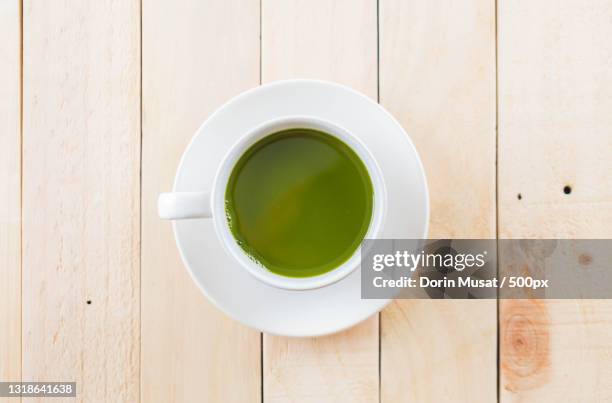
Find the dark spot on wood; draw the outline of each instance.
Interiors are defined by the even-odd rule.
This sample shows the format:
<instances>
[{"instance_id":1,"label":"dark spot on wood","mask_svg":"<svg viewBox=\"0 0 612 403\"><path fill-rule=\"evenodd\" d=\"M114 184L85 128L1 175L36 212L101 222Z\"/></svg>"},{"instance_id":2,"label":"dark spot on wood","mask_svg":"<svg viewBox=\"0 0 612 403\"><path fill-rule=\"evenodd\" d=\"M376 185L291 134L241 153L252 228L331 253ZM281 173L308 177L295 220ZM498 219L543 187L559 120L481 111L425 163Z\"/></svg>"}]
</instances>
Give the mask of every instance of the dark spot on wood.
<instances>
[{"instance_id":1,"label":"dark spot on wood","mask_svg":"<svg viewBox=\"0 0 612 403\"><path fill-rule=\"evenodd\" d=\"M568 185L566 185L563 189L564 194L568 195L571 194L572 190L572 188Z\"/></svg>"},{"instance_id":2,"label":"dark spot on wood","mask_svg":"<svg viewBox=\"0 0 612 403\"><path fill-rule=\"evenodd\" d=\"M591 256L588 254L583 253L578 257L578 261L581 265L586 266L590 265L591 264L593 260L592 256Z\"/></svg>"},{"instance_id":3,"label":"dark spot on wood","mask_svg":"<svg viewBox=\"0 0 612 403\"><path fill-rule=\"evenodd\" d=\"M91 300L87 300L86 302L89 306L90 304L91 306L92 302Z\"/></svg>"},{"instance_id":4,"label":"dark spot on wood","mask_svg":"<svg viewBox=\"0 0 612 403\"><path fill-rule=\"evenodd\" d=\"M518 200L522 200L522 194L520 193L518 193L517 198Z\"/></svg>"}]
</instances>

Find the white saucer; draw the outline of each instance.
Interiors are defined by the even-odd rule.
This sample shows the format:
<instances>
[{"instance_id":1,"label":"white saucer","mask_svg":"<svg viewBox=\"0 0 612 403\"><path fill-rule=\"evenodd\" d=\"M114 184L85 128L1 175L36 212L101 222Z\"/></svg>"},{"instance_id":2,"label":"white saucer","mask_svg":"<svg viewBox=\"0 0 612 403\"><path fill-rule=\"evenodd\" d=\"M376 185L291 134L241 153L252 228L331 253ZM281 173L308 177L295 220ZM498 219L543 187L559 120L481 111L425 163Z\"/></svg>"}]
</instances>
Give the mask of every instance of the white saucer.
<instances>
[{"instance_id":1,"label":"white saucer","mask_svg":"<svg viewBox=\"0 0 612 403\"><path fill-rule=\"evenodd\" d=\"M387 189L388 205L381 238L422 238L426 237L429 211L427 186L422 164L410 139L394 118L380 106L365 96L349 88L333 83L311 80L292 80L276 82L252 89L236 97L221 107L199 128L183 156L175 180L174 191L210 191L216 168L230 147L251 128L271 119L292 115L309 115L333 122L346 129L361 140L371 152L381 168ZM291 291L271 287L254 278L227 254L217 237L211 219L174 220L174 230L181 256L193 279L207 297L220 309L235 320L264 332L288 336L317 336L336 332L352 326L381 310L390 300L361 300L360 268L339 282L323 288L305 291Z\"/></svg>"}]
</instances>

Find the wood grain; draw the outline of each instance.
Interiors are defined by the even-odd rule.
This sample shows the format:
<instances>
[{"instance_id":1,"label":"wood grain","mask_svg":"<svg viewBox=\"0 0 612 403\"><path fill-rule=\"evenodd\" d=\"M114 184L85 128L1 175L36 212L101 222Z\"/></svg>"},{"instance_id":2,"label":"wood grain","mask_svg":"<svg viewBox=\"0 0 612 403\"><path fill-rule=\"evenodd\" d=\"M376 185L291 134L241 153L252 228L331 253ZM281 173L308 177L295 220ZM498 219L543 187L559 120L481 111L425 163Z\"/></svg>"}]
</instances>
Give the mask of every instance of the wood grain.
<instances>
[{"instance_id":1,"label":"wood grain","mask_svg":"<svg viewBox=\"0 0 612 403\"><path fill-rule=\"evenodd\" d=\"M23 379L30 381L77 381L79 402L137 402L139 395L139 183L140 122L139 2L102 0L64 1L25 0L23 6L23 348Z\"/></svg>"},{"instance_id":2,"label":"wood grain","mask_svg":"<svg viewBox=\"0 0 612 403\"><path fill-rule=\"evenodd\" d=\"M2 323L0 327L0 381L19 381L21 377L21 215L21 132L20 119L21 97L20 91L21 75L20 49L21 45L20 30L21 19L20 14L20 1L15 0L0 2L0 316ZM8 402L10 398L0 398L0 402Z\"/></svg>"},{"instance_id":3,"label":"wood grain","mask_svg":"<svg viewBox=\"0 0 612 403\"><path fill-rule=\"evenodd\" d=\"M612 8L608 1L498 1L498 80L499 90L498 201L499 229L495 224L495 2L478 0L429 2L413 0L178 0L126 0L43 1L23 0L23 95L21 91L20 1L0 1L0 363L0 380L76 380L81 402L260 402L383 402L496 401L498 369L501 401L612 401L612 304L608 301L500 301L500 369L496 366L496 301L396 301L379 316L329 338L295 339L264 335L262 352L260 334L225 317L203 297L181 264L169 223L158 220L155 205L158 193L170 190L180 155L198 126L224 101L257 83L289 78L318 78L344 83L379 101L398 118L419 149L427 172L431 199L430 237L470 237L541 238L547 237L608 238L612 237Z\"/></svg>"},{"instance_id":4,"label":"wood grain","mask_svg":"<svg viewBox=\"0 0 612 403\"><path fill-rule=\"evenodd\" d=\"M476 1L456 2L452 1L432 2L393 0L380 0L380 101L401 123L413 140L421 156L427 173L431 204L430 238L495 238L495 209L495 2ZM383 311L381 318L381 402L429 402L452 401L491 402L496 400L496 300L467 301L397 300Z\"/></svg>"},{"instance_id":5,"label":"wood grain","mask_svg":"<svg viewBox=\"0 0 612 403\"><path fill-rule=\"evenodd\" d=\"M612 87L612 7L605 1L582 2L528 1L500 2L499 19L499 207L500 238L610 238L612 234ZM501 401L575 402L612 400L612 357L609 346L612 335L612 303L602 300L561 300L500 301ZM563 192L566 186L572 187L570 195Z\"/></svg>"},{"instance_id":6,"label":"wood grain","mask_svg":"<svg viewBox=\"0 0 612 403\"><path fill-rule=\"evenodd\" d=\"M375 2L367 0L340 0L331 2L323 0L262 0L262 79L263 83L281 79L302 78L310 78L334 81L350 86L376 100L377 95L377 14Z\"/></svg>"},{"instance_id":7,"label":"wood grain","mask_svg":"<svg viewBox=\"0 0 612 403\"><path fill-rule=\"evenodd\" d=\"M351 86L374 99L377 99L376 26L376 2L367 0L316 1L298 0L262 0L262 82L292 78L314 78L334 81ZM294 339L264 335L264 402L271 402L373 402L378 400L378 315L349 330L333 336L305 339Z\"/></svg>"},{"instance_id":8,"label":"wood grain","mask_svg":"<svg viewBox=\"0 0 612 403\"><path fill-rule=\"evenodd\" d=\"M184 268L176 248L170 222L159 220L156 205L158 193L172 190L173 180L182 152L200 124L219 106L234 95L259 84L259 1L184 0L173 2L158 0L144 0L143 5L143 140L142 191L142 402L259 402L261 398L261 347L260 333L234 322L219 311L203 296Z\"/></svg>"}]
</instances>

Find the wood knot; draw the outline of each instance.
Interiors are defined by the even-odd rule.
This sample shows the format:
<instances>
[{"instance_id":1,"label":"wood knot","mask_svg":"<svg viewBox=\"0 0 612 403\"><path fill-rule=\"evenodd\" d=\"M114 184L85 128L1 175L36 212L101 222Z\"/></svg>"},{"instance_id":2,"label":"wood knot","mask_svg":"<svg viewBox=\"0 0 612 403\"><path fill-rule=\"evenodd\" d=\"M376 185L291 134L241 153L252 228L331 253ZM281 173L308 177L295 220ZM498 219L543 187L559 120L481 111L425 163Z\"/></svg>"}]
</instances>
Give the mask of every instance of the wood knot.
<instances>
[{"instance_id":1,"label":"wood knot","mask_svg":"<svg viewBox=\"0 0 612 403\"><path fill-rule=\"evenodd\" d=\"M578 260L579 264L583 266L587 266L591 264L593 260L592 256L588 254L582 253L584 254L579 255Z\"/></svg>"},{"instance_id":2,"label":"wood knot","mask_svg":"<svg viewBox=\"0 0 612 403\"><path fill-rule=\"evenodd\" d=\"M511 363L515 373L520 376L529 376L538 370L541 355L539 351L541 348L541 341L538 337L538 333L534 324L526 317L520 314L515 314L507 320L505 334L505 343L507 350L508 358Z\"/></svg>"},{"instance_id":3,"label":"wood knot","mask_svg":"<svg viewBox=\"0 0 612 403\"><path fill-rule=\"evenodd\" d=\"M502 369L504 385L507 390L516 391L534 388L546 382L550 366L549 345L549 323L546 309L543 302L535 300L507 300L502 303L501 351Z\"/></svg>"}]
</instances>

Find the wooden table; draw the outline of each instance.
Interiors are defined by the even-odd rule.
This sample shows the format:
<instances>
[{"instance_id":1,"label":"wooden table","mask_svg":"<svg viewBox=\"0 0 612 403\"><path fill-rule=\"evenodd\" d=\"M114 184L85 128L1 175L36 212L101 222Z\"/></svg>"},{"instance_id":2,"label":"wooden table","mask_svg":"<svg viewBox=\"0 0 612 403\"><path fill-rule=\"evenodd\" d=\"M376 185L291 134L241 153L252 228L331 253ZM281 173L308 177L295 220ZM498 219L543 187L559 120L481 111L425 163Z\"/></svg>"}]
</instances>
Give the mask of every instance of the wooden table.
<instances>
[{"instance_id":1,"label":"wooden table","mask_svg":"<svg viewBox=\"0 0 612 403\"><path fill-rule=\"evenodd\" d=\"M180 155L198 126L220 104L242 91L273 80L300 77L331 80L347 84L375 99L396 116L413 139L424 161L431 193L431 237L612 237L612 3L608 1L494 0L176 0L16 0L1 0L0 11L0 380L77 381L81 402L487 402L597 402L612 401L612 301L458 301L402 300L352 329L327 338L291 339L261 334L226 318L201 295L180 262L169 223L157 219L156 196L170 189Z\"/></svg>"}]
</instances>

